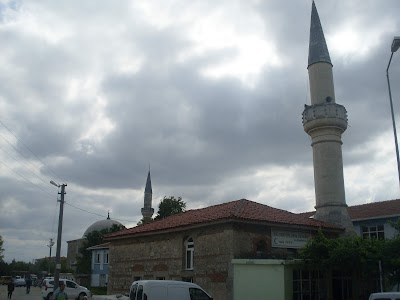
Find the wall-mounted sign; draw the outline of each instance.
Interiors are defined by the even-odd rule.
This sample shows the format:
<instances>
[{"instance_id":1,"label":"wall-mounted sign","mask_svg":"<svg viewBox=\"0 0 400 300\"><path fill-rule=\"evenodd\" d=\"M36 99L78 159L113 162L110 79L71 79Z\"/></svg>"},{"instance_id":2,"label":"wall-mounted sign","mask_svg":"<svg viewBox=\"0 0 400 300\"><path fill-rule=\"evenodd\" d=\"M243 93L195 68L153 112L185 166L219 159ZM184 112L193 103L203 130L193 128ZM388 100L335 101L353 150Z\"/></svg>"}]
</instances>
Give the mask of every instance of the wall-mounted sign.
<instances>
[{"instance_id":1,"label":"wall-mounted sign","mask_svg":"<svg viewBox=\"0 0 400 300\"><path fill-rule=\"evenodd\" d=\"M307 242L311 237L311 234L307 233L299 232L288 231L278 230L271 229L271 237L272 247L283 248L301 248L305 246Z\"/></svg>"}]
</instances>

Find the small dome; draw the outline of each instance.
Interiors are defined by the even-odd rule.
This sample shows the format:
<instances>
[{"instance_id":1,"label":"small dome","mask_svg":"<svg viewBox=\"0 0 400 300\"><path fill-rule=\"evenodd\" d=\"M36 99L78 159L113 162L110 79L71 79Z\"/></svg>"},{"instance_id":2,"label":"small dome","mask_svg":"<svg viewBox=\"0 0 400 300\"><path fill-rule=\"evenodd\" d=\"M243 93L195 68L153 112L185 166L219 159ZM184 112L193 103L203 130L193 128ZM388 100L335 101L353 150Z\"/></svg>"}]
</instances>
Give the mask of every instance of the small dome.
<instances>
[{"instance_id":1,"label":"small dome","mask_svg":"<svg viewBox=\"0 0 400 300\"><path fill-rule=\"evenodd\" d=\"M98 221L89 226L86 230L83 235L83 237L85 237L90 233L94 231L100 231L104 229L109 229L114 225L118 225L122 226L124 225L115 220L110 219L109 214L107 218L108 219Z\"/></svg>"}]
</instances>

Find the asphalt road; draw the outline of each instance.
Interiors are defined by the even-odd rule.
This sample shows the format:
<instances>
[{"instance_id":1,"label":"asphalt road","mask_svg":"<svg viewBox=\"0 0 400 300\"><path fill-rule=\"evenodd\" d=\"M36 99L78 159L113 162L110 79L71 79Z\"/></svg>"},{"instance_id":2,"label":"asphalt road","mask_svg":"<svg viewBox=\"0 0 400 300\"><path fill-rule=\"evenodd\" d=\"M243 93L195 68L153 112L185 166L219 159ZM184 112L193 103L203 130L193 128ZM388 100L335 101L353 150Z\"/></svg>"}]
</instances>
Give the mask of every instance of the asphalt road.
<instances>
[{"instance_id":1,"label":"asphalt road","mask_svg":"<svg viewBox=\"0 0 400 300\"><path fill-rule=\"evenodd\" d=\"M40 289L39 287L31 287L30 293L26 295L26 288L24 287L16 287L12 295L12 300L44 300L41 296ZM0 288L0 300L8 300L7 296L8 294L6 285L1 285Z\"/></svg>"}]
</instances>

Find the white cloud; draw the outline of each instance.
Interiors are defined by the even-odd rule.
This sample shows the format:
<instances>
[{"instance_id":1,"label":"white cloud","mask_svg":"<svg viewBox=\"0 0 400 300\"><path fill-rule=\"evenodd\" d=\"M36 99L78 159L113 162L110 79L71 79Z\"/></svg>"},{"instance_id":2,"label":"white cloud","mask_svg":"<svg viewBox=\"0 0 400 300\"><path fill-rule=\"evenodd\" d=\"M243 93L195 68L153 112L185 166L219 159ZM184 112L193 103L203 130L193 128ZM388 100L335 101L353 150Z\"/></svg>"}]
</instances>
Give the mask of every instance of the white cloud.
<instances>
[{"instance_id":1,"label":"white cloud","mask_svg":"<svg viewBox=\"0 0 400 300\"><path fill-rule=\"evenodd\" d=\"M49 184L50 180L68 184L64 217L62 253L66 252L66 240L80 238L87 227L110 213L127 226L133 226L140 220L144 186L149 163L152 171L154 209L163 196L182 196L189 209L244 198L295 212L312 210L314 205L312 154L308 136L302 129L301 114L307 99L307 51L311 3L298 1L290 4L280 1L155 1L0 1L0 41L2 48L0 59L0 120L19 138L17 139L0 123L0 174L1 178L0 209L7 212L0 220L0 233L5 240L6 260L30 260L48 255L48 239L55 236L58 214L57 189ZM398 181L384 74L374 71L386 66L391 39L399 27L398 14L400 2L389 0L383 5L377 2L329 0L317 4L334 67L337 99L348 111L350 125L343 137L343 153L346 196L349 205L394 198L398 195ZM400 67L394 59L391 69L394 83Z\"/></svg>"}]
</instances>

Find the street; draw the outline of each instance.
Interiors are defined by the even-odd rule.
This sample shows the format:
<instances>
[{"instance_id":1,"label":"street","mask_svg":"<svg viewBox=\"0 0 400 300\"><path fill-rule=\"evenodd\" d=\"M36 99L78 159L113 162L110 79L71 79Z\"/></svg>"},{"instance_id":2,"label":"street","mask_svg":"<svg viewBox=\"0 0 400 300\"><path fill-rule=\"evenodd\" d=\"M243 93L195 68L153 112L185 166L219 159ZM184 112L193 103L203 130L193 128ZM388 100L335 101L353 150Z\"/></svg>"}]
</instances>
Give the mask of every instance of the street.
<instances>
[{"instance_id":1,"label":"street","mask_svg":"<svg viewBox=\"0 0 400 300\"><path fill-rule=\"evenodd\" d=\"M40 289L39 287L31 287L30 293L27 296L26 292L26 288L24 287L16 287L12 295L12 300L42 300ZM7 285L1 285L0 288L0 300L8 300L7 296L8 294L7 289Z\"/></svg>"}]
</instances>

